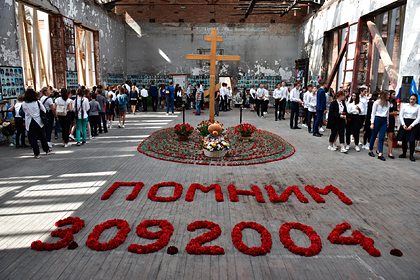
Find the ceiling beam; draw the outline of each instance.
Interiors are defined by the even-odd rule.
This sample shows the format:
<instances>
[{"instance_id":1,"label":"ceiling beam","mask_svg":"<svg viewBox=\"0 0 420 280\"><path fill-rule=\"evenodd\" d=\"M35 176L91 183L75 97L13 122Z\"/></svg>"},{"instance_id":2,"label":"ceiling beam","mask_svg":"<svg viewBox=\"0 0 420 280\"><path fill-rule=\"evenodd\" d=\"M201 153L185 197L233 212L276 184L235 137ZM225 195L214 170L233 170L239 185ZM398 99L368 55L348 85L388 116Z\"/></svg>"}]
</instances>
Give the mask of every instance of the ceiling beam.
<instances>
[{"instance_id":1,"label":"ceiling beam","mask_svg":"<svg viewBox=\"0 0 420 280\"><path fill-rule=\"evenodd\" d=\"M297 5L298 0L294 0L293 3L280 14L280 17L284 16L286 14L296 6L294 5Z\"/></svg>"},{"instance_id":2,"label":"ceiling beam","mask_svg":"<svg viewBox=\"0 0 420 280\"><path fill-rule=\"evenodd\" d=\"M251 1L247 10L244 17L245 19L249 16L253 9L257 1L258 0L251 0Z\"/></svg>"}]
</instances>

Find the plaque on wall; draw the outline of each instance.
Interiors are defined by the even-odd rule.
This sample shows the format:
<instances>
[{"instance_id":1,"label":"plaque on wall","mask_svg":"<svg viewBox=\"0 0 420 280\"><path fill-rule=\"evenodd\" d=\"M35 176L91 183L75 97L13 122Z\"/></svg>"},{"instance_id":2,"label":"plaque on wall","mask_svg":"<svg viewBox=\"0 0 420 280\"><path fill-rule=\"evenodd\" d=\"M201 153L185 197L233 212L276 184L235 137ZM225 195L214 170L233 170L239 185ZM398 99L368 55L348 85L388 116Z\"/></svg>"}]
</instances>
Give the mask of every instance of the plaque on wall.
<instances>
[{"instance_id":1,"label":"plaque on wall","mask_svg":"<svg viewBox=\"0 0 420 280\"><path fill-rule=\"evenodd\" d=\"M0 99L9 99L16 98L20 94L24 94L24 86L23 71L22 67L18 67L0 66Z\"/></svg>"}]
</instances>

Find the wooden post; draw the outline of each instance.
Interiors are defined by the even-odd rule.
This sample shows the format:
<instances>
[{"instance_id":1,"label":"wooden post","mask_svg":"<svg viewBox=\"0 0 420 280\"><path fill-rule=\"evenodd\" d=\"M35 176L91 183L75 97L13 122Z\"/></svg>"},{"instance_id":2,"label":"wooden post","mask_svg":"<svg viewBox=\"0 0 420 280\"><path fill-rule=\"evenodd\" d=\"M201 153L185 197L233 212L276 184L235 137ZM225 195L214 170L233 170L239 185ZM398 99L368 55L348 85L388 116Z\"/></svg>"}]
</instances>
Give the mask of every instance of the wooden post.
<instances>
[{"instance_id":1,"label":"wooden post","mask_svg":"<svg viewBox=\"0 0 420 280\"><path fill-rule=\"evenodd\" d=\"M19 35L23 64L21 64L26 66L24 67L23 68L24 76L26 83L29 79L29 75L30 76L27 66L28 58L26 49L25 44L25 30L24 23L25 25L24 18L25 16L24 11L24 7L22 3L18 3L18 15L19 29L20 37Z\"/></svg>"},{"instance_id":2,"label":"wooden post","mask_svg":"<svg viewBox=\"0 0 420 280\"><path fill-rule=\"evenodd\" d=\"M332 71L329 78L328 77L327 85L327 89L330 87L339 68L339 66L345 53L346 53L348 44L349 36L349 30L348 28L346 38L342 46L338 57L333 66Z\"/></svg>"},{"instance_id":3,"label":"wooden post","mask_svg":"<svg viewBox=\"0 0 420 280\"><path fill-rule=\"evenodd\" d=\"M368 21L367 24L373 38L373 42L374 42L378 50L380 56L384 65L384 67L389 77L391 85L391 89L395 90L397 86L398 78L398 74L397 74L393 65L392 60L389 55L384 43L376 26L372 21Z\"/></svg>"},{"instance_id":4,"label":"wooden post","mask_svg":"<svg viewBox=\"0 0 420 280\"><path fill-rule=\"evenodd\" d=\"M31 51L29 32L28 34L27 26L27 22L24 8L24 4L20 6L21 9L21 13L23 17L23 21L22 23L24 27L24 31L25 35L26 43L28 54L28 59L30 66L32 82L33 82L33 89L36 90L36 82L34 70L33 60L31 56L32 50Z\"/></svg>"},{"instance_id":5,"label":"wooden post","mask_svg":"<svg viewBox=\"0 0 420 280\"><path fill-rule=\"evenodd\" d=\"M394 46L394 40L395 36L396 26L397 8L388 12L388 27L387 42L386 47L392 62L392 58ZM384 90L388 90L389 88L389 79L387 75L385 75L382 89Z\"/></svg>"}]
</instances>

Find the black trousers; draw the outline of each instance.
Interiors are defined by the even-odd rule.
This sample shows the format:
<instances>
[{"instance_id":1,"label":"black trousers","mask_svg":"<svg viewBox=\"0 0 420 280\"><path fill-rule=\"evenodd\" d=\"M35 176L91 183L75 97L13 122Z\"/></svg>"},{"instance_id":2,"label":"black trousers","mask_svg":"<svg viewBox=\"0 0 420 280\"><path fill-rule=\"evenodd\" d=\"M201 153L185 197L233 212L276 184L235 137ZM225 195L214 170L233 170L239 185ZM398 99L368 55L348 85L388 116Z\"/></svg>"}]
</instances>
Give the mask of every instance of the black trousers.
<instances>
[{"instance_id":1,"label":"black trousers","mask_svg":"<svg viewBox=\"0 0 420 280\"><path fill-rule=\"evenodd\" d=\"M15 118L15 123L17 131L16 136L16 145L24 145L25 143L25 129L24 122L23 118L19 117ZM19 144L19 140L20 138L21 142Z\"/></svg>"},{"instance_id":2,"label":"black trousers","mask_svg":"<svg viewBox=\"0 0 420 280\"><path fill-rule=\"evenodd\" d=\"M261 105L263 106L261 106L262 108L261 110L262 116L264 112L267 112L268 106L268 100L263 100Z\"/></svg>"},{"instance_id":3,"label":"black trousers","mask_svg":"<svg viewBox=\"0 0 420 280\"><path fill-rule=\"evenodd\" d=\"M217 115L218 117L219 113L219 108L220 110L219 106L220 108L219 101L220 100L215 100L215 109L214 107L215 111L215 115Z\"/></svg>"},{"instance_id":4,"label":"black trousers","mask_svg":"<svg viewBox=\"0 0 420 280\"><path fill-rule=\"evenodd\" d=\"M94 115L96 116L89 116L89 121L91 129L91 134L95 136L96 134L97 136L98 129L97 131L98 127L98 126L100 122L100 116L98 115Z\"/></svg>"},{"instance_id":5,"label":"black trousers","mask_svg":"<svg viewBox=\"0 0 420 280\"><path fill-rule=\"evenodd\" d=\"M347 114L346 134L346 144L349 145L350 145L351 134L353 134L354 138L354 140L356 147L359 143L359 141L360 127L361 127L360 122L361 122L360 117L359 115L349 114L348 116Z\"/></svg>"},{"instance_id":6,"label":"black trousers","mask_svg":"<svg viewBox=\"0 0 420 280\"><path fill-rule=\"evenodd\" d=\"M46 111L48 112L46 113L48 121L46 125L44 125L45 133L47 142L51 142L51 138L53 125L54 121L54 115L51 110L50 111Z\"/></svg>"},{"instance_id":7,"label":"black trousers","mask_svg":"<svg viewBox=\"0 0 420 280\"><path fill-rule=\"evenodd\" d=\"M106 119L106 114L104 112L100 112L99 115L100 120L99 120L98 124L99 128L99 133L102 133L102 131L107 132ZM101 124L102 121L102 126ZM103 125L103 130L102 128Z\"/></svg>"},{"instance_id":8,"label":"black trousers","mask_svg":"<svg viewBox=\"0 0 420 280\"><path fill-rule=\"evenodd\" d=\"M158 96L153 96L151 97L152 99L152 105L153 111L157 111L158 103Z\"/></svg>"},{"instance_id":9,"label":"black trousers","mask_svg":"<svg viewBox=\"0 0 420 280\"><path fill-rule=\"evenodd\" d=\"M62 138L65 144L69 142L69 137L71 120L69 114L65 115L67 116L58 116L59 118L59 122L62 128Z\"/></svg>"},{"instance_id":10,"label":"black trousers","mask_svg":"<svg viewBox=\"0 0 420 280\"><path fill-rule=\"evenodd\" d=\"M233 99L227 99L227 108L226 106L227 110L231 110L231 100Z\"/></svg>"},{"instance_id":11,"label":"black trousers","mask_svg":"<svg viewBox=\"0 0 420 280\"><path fill-rule=\"evenodd\" d=\"M37 142L38 138L41 142L43 151L47 153L49 149L47 141L44 133L44 129L40 127L36 121L32 119L31 122L29 129L28 135L30 143L34 153L34 155L39 155L40 153L39 147Z\"/></svg>"},{"instance_id":12,"label":"black trousers","mask_svg":"<svg viewBox=\"0 0 420 280\"><path fill-rule=\"evenodd\" d=\"M308 108L304 108L304 118L303 123L306 124L307 124L308 120L308 115L309 113Z\"/></svg>"},{"instance_id":13,"label":"black trousers","mask_svg":"<svg viewBox=\"0 0 420 280\"><path fill-rule=\"evenodd\" d=\"M299 103L297 102L291 102L291 112L290 123L290 127L297 127L298 125L299 107ZM293 119L295 124L293 126Z\"/></svg>"},{"instance_id":14,"label":"black trousers","mask_svg":"<svg viewBox=\"0 0 420 280\"><path fill-rule=\"evenodd\" d=\"M227 110L227 97L225 96L226 97L222 97L222 106L221 106L223 111L226 112Z\"/></svg>"},{"instance_id":15,"label":"black trousers","mask_svg":"<svg viewBox=\"0 0 420 280\"><path fill-rule=\"evenodd\" d=\"M143 111L147 111L147 97L142 97Z\"/></svg>"},{"instance_id":16,"label":"black trousers","mask_svg":"<svg viewBox=\"0 0 420 280\"><path fill-rule=\"evenodd\" d=\"M335 138L338 132L339 136L339 138L340 144L344 144L344 125L343 125L338 128L340 129L331 129L331 133L330 135L329 142L333 143L335 142Z\"/></svg>"},{"instance_id":17,"label":"black trousers","mask_svg":"<svg viewBox=\"0 0 420 280\"><path fill-rule=\"evenodd\" d=\"M204 92L202 92L201 95L200 106L201 110L204 110Z\"/></svg>"},{"instance_id":18,"label":"black trousers","mask_svg":"<svg viewBox=\"0 0 420 280\"><path fill-rule=\"evenodd\" d=\"M402 140L402 150L403 154L406 154L408 147L408 142L404 140L403 142ZM410 156L413 156L414 155L415 147L415 141L409 142L410 144Z\"/></svg>"},{"instance_id":19,"label":"black trousers","mask_svg":"<svg viewBox=\"0 0 420 280\"><path fill-rule=\"evenodd\" d=\"M311 122L313 118L314 124L315 125L316 112L312 112L308 111L308 117L307 121L308 131L312 131L311 128Z\"/></svg>"},{"instance_id":20,"label":"black trousers","mask_svg":"<svg viewBox=\"0 0 420 280\"><path fill-rule=\"evenodd\" d=\"M263 100L258 99L254 100L256 101L256 105L255 110L257 111L257 115L260 116L260 110Z\"/></svg>"},{"instance_id":21,"label":"black trousers","mask_svg":"<svg viewBox=\"0 0 420 280\"><path fill-rule=\"evenodd\" d=\"M286 106L286 99L284 99L280 101L279 117L280 118L284 119Z\"/></svg>"},{"instance_id":22,"label":"black trousers","mask_svg":"<svg viewBox=\"0 0 420 280\"><path fill-rule=\"evenodd\" d=\"M276 112L280 111L280 99L275 99L275 109L274 107L275 111L275 120L279 119L278 118L278 113Z\"/></svg>"}]
</instances>

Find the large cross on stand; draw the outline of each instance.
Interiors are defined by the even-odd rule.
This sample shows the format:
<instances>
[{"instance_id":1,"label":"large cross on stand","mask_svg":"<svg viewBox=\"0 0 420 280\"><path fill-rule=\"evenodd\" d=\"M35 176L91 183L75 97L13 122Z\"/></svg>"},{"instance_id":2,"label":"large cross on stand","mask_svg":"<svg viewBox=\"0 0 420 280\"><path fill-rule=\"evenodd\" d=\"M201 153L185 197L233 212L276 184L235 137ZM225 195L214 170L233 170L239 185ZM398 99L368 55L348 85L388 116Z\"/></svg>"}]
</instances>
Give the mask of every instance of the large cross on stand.
<instances>
[{"instance_id":1,"label":"large cross on stand","mask_svg":"<svg viewBox=\"0 0 420 280\"><path fill-rule=\"evenodd\" d=\"M214 105L215 85L216 65L216 61L240 61L240 56L232 56L216 55L216 42L223 42L223 37L217 35L217 29L212 29L211 36L205 36L205 41L211 41L211 51L210 55L201 55L187 54L185 59L196 60L210 60L210 98L209 115L209 119L214 119Z\"/></svg>"}]
</instances>

